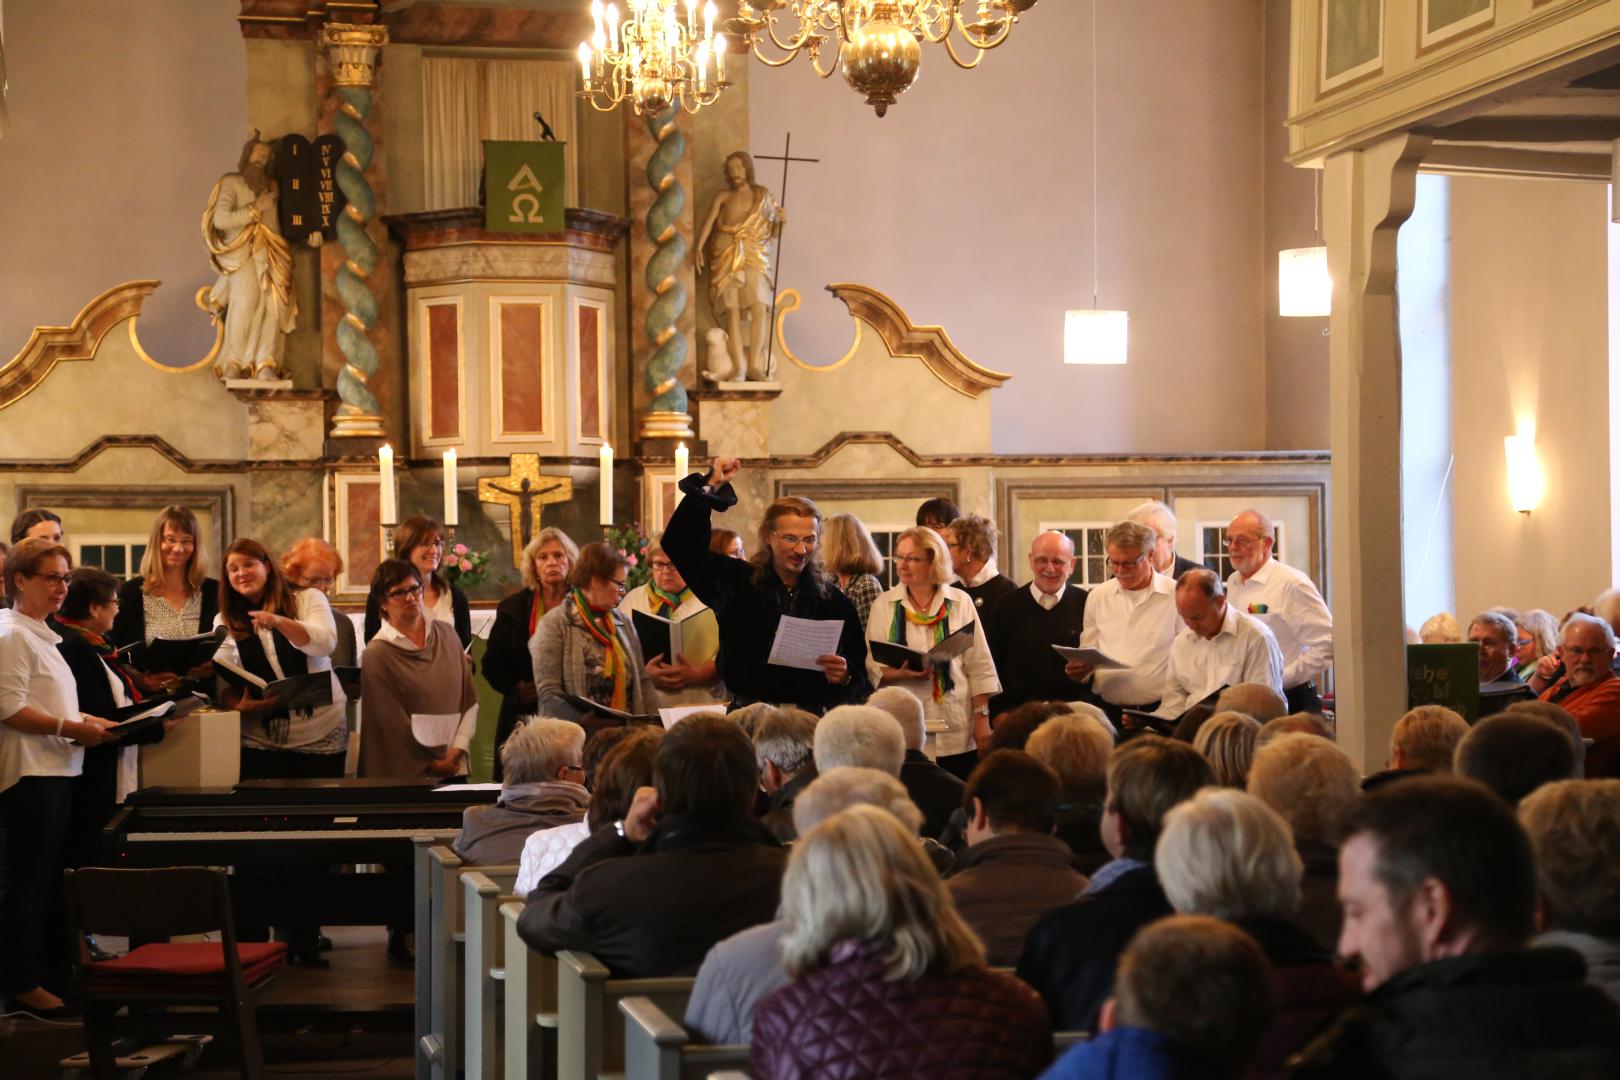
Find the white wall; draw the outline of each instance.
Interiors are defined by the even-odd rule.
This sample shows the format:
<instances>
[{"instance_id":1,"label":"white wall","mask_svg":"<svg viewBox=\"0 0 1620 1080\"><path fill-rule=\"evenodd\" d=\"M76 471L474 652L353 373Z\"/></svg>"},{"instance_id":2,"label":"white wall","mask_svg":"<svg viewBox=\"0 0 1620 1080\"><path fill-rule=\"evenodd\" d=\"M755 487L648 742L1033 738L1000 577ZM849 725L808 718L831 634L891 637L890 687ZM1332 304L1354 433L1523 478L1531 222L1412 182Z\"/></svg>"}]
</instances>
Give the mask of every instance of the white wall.
<instances>
[{"instance_id":1,"label":"white wall","mask_svg":"<svg viewBox=\"0 0 1620 1080\"><path fill-rule=\"evenodd\" d=\"M247 135L244 49L234 3L158 0L116 4L105 0L7 0L5 38L10 129L0 143L0 364L17 354L35 325L67 325L85 303L115 284L144 277L165 283L147 300L140 322L142 342L153 355L170 362L193 361L205 353L213 337L207 318L193 306L193 293L214 280L198 225L211 188L221 174L234 170Z\"/></svg>"},{"instance_id":2,"label":"white wall","mask_svg":"<svg viewBox=\"0 0 1620 1080\"><path fill-rule=\"evenodd\" d=\"M820 165L795 165L789 184L782 284L799 288L807 303L786 324L795 353L826 362L841 356L851 340L847 314L821 287L842 280L867 284L894 297L916 323L942 323L968 357L1015 377L993 395L993 448L999 452L1160 452L1253 449L1266 447L1264 162L1265 40L1261 0L1100 1L1098 67L1101 306L1130 309L1130 364L1120 368L1066 368L1062 362L1063 311L1091 304L1093 289L1091 3L1048 0L1027 13L1007 44L986 56L978 71L957 71L940 48L925 46L920 79L880 121L839 75L820 83L803 56L782 70L753 69L749 90L753 152L778 155L790 131L795 155L820 158ZM779 188L780 164L760 162L760 181ZM862 428L858 406L843 426Z\"/></svg>"}]
</instances>

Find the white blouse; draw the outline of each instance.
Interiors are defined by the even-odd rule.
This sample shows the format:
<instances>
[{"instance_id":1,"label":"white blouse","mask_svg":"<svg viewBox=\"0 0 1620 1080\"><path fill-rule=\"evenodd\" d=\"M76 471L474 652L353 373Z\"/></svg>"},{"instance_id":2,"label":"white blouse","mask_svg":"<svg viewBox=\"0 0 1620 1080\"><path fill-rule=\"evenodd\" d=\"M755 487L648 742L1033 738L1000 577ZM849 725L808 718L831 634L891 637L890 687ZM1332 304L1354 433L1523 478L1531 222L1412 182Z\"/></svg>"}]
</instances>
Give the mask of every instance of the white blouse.
<instances>
[{"instance_id":1,"label":"white blouse","mask_svg":"<svg viewBox=\"0 0 1620 1080\"><path fill-rule=\"evenodd\" d=\"M947 599L953 604L946 626L947 634L970 624L975 624L973 644L961 655L950 661L952 688L939 703L933 700L933 678L899 680L892 684L906 689L922 702L928 735L924 750L931 757L964 753L974 750L971 698L981 694L996 695L1002 690L974 601L966 592L956 586L940 586L928 615L936 614ZM911 608L905 585L897 585L874 599L867 625L869 641L888 641L897 603ZM905 621L905 647L925 651L934 645L934 628ZM873 686L881 686L882 668L868 653L868 670Z\"/></svg>"},{"instance_id":2,"label":"white blouse","mask_svg":"<svg viewBox=\"0 0 1620 1080\"><path fill-rule=\"evenodd\" d=\"M271 741L263 724L243 720L242 741L244 745L260 749L285 750L310 749L335 738L340 727L346 731L346 700L339 682L332 677L333 703L308 713L298 712L292 714L285 743ZM295 647L307 657L307 668L310 673L331 670L330 656L336 647L336 626L327 598L317 589L294 590L297 612L295 618L309 635L308 644ZM260 629L256 633L276 679L285 677L278 660L272 630ZM236 640L227 634L215 656L241 667L241 658ZM223 613L215 617L215 627L224 625ZM340 739L334 749L343 749Z\"/></svg>"},{"instance_id":3,"label":"white blouse","mask_svg":"<svg viewBox=\"0 0 1620 1080\"><path fill-rule=\"evenodd\" d=\"M29 706L70 722L81 719L74 675L56 647L61 639L42 621L24 615L12 608L0 611L0 791L7 790L22 778L33 776L77 776L82 772L83 748L63 736L24 733L3 722Z\"/></svg>"}]
</instances>

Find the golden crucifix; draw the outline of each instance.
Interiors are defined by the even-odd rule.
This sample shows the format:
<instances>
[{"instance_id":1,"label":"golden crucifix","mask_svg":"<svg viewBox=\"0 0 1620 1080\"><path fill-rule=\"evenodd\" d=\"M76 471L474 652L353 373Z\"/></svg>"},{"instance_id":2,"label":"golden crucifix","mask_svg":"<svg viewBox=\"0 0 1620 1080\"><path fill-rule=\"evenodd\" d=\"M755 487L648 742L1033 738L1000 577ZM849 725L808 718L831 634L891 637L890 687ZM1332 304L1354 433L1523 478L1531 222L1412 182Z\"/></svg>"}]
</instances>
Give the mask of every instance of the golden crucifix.
<instances>
[{"instance_id":1,"label":"golden crucifix","mask_svg":"<svg viewBox=\"0 0 1620 1080\"><path fill-rule=\"evenodd\" d=\"M569 501L573 493L573 483L570 477L542 476L539 469L540 461L538 454L514 454L509 456L509 475L502 477L487 477L478 479L477 491L480 502L506 506L509 510L513 565L520 568L522 552L541 528L543 504Z\"/></svg>"}]
</instances>

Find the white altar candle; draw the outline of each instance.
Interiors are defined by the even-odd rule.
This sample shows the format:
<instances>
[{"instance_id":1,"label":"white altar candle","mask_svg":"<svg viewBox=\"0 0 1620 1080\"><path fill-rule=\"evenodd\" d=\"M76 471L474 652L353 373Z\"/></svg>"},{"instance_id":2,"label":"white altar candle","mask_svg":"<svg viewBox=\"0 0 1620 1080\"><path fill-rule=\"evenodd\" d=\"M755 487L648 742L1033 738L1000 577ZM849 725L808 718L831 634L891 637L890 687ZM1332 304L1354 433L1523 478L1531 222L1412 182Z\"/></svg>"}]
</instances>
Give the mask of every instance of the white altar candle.
<instances>
[{"instance_id":1,"label":"white altar candle","mask_svg":"<svg viewBox=\"0 0 1620 1080\"><path fill-rule=\"evenodd\" d=\"M605 526L613 524L613 479L612 475L613 459L613 450L611 445L604 443L599 450L599 523Z\"/></svg>"},{"instance_id":2,"label":"white altar candle","mask_svg":"<svg viewBox=\"0 0 1620 1080\"><path fill-rule=\"evenodd\" d=\"M459 522L457 494L457 454L453 448L443 451L443 475L444 525L449 526L457 526Z\"/></svg>"},{"instance_id":3,"label":"white altar candle","mask_svg":"<svg viewBox=\"0 0 1620 1080\"><path fill-rule=\"evenodd\" d=\"M677 483L685 479L689 472L689 451L683 442L678 444L674 454L675 465L674 470Z\"/></svg>"},{"instance_id":4,"label":"white altar candle","mask_svg":"<svg viewBox=\"0 0 1620 1080\"><path fill-rule=\"evenodd\" d=\"M385 444L378 451L380 478L380 516L382 524L388 525L397 524L394 472L394 455L390 446Z\"/></svg>"}]
</instances>

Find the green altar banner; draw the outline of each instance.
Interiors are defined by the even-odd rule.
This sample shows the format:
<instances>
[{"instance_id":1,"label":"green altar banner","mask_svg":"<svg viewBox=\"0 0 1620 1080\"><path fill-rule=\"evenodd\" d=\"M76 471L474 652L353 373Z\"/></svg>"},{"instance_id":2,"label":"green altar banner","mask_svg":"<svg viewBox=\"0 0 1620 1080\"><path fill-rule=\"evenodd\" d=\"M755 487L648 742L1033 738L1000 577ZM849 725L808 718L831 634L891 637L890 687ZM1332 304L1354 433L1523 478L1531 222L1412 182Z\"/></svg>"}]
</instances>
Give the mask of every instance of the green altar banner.
<instances>
[{"instance_id":1,"label":"green altar banner","mask_svg":"<svg viewBox=\"0 0 1620 1080\"><path fill-rule=\"evenodd\" d=\"M1455 644L1424 644L1407 646L1408 709L1432 703L1453 709L1470 722L1478 718L1480 709L1479 648L1477 643L1468 642Z\"/></svg>"},{"instance_id":2,"label":"green altar banner","mask_svg":"<svg viewBox=\"0 0 1620 1080\"><path fill-rule=\"evenodd\" d=\"M524 233L556 233L564 230L564 142L484 140L483 144L485 165L486 229L491 232Z\"/></svg>"}]
</instances>

